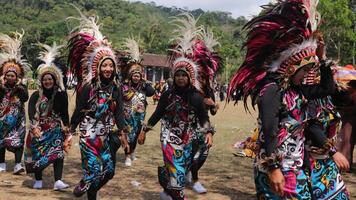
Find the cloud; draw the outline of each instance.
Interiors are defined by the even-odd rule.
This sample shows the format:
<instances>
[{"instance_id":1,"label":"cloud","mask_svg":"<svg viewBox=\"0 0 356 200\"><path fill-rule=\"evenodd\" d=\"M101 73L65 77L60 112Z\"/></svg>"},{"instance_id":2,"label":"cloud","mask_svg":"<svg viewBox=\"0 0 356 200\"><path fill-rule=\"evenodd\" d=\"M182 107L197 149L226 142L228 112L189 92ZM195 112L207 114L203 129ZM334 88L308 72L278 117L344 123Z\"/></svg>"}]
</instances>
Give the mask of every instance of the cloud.
<instances>
[{"instance_id":1,"label":"cloud","mask_svg":"<svg viewBox=\"0 0 356 200\"><path fill-rule=\"evenodd\" d=\"M224 11L231 12L233 17L243 16L250 17L259 13L261 9L260 6L267 4L271 0L138 0L145 3L150 2L154 2L158 5L169 7L174 6L182 8L195 9L201 8L206 11ZM131 1L138 1L136 0L128 0Z\"/></svg>"}]
</instances>

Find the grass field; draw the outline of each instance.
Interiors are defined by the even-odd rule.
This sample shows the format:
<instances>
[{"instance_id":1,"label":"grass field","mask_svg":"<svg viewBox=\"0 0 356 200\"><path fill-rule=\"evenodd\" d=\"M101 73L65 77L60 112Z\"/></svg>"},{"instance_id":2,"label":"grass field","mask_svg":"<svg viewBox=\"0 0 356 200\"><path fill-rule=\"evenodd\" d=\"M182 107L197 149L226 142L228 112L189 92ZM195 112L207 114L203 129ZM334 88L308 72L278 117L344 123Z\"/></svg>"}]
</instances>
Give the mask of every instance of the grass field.
<instances>
[{"instance_id":1,"label":"grass field","mask_svg":"<svg viewBox=\"0 0 356 200\"><path fill-rule=\"evenodd\" d=\"M237 140L241 140L245 138L255 126L256 113L247 114L241 105L235 106L231 104L225 107L223 102L221 108L216 116L211 119L217 130L217 132L214 138L214 143L207 161L201 170L200 175L201 182L207 187L208 193L204 195L196 195L192 190L188 189L186 191L188 199L207 200L246 200L255 199L255 197L252 168L252 159L236 157L232 154L235 150L231 147ZM157 124L152 132L147 135L147 140L144 146L138 146L137 151L138 160L134 162L131 168L124 167L124 154L121 148L117 155L118 159L115 176L100 192L100 199L111 200L154 200L159 199L159 193L161 189L158 183L157 176L157 166L162 165L162 159L159 141L159 124ZM26 175L16 176L11 173L13 168L14 162L13 154L7 152L6 158L8 163L8 172L0 174L0 200L14 200L37 199L45 200L56 199L64 200L75 199L72 193L74 186L81 178L81 163L78 142L78 138L75 138L70 154L66 155L63 178L64 181L70 184L70 189L62 192L57 192L52 190L54 181L53 169L50 165L44 172L44 187L41 191L32 189L33 181L33 176ZM352 199L356 199L356 172L344 175L348 188L351 193ZM150 100L148 110L148 118L155 108ZM136 181L140 183L140 186L134 186L131 181ZM74 98L70 94L70 101L74 103ZM70 103L70 114L74 105ZM86 199L86 195L77 199Z\"/></svg>"}]
</instances>

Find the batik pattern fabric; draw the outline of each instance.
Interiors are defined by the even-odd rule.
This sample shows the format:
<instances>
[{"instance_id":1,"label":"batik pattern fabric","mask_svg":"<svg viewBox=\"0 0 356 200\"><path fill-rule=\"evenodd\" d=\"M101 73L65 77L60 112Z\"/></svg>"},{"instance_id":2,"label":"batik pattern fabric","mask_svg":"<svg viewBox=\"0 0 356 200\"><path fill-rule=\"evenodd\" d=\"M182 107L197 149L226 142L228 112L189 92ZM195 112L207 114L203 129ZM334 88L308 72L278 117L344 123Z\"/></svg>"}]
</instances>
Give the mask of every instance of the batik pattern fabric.
<instances>
[{"instance_id":1,"label":"batik pattern fabric","mask_svg":"<svg viewBox=\"0 0 356 200\"><path fill-rule=\"evenodd\" d=\"M171 143L175 144L179 146L183 146L192 142L192 140L195 136L194 126L197 124L197 118L193 109L189 106L187 101L184 101L182 97L172 94L168 98L168 102L172 102L166 107L165 114L161 121L161 131L160 138L161 142Z\"/></svg>"},{"instance_id":2,"label":"batik pattern fabric","mask_svg":"<svg viewBox=\"0 0 356 200\"><path fill-rule=\"evenodd\" d=\"M310 195L310 190L306 191L302 194L298 193L298 188L304 188L304 171L302 170L304 155L304 143L305 139L304 134L304 127L307 120L307 115L304 108L305 108L306 102L303 95L299 92L292 89L281 91L282 97L281 101L282 103L280 111L281 117L279 129L277 136L277 144L276 149L271 157L276 157L275 159L279 161L280 168L285 177L287 185L285 186L284 191L285 196L279 198L282 199L311 199L303 197ZM264 180L268 170L268 165L266 162L267 155L263 145L257 148L259 150L256 154L255 163L255 180L256 188L264 188L263 191L271 194L273 193L269 188L265 186L263 180ZM257 140L257 144L262 144L265 142L261 126L261 121L259 121L259 135ZM258 199L263 199L265 195L264 193L257 192ZM296 176L302 176L301 181L297 181ZM264 90L261 90L260 96L262 95ZM272 196L271 199L279 199ZM300 195L304 198L299 198Z\"/></svg>"},{"instance_id":3,"label":"batik pattern fabric","mask_svg":"<svg viewBox=\"0 0 356 200\"><path fill-rule=\"evenodd\" d=\"M308 110L309 120L313 120L313 122L318 124L321 130L323 130L325 135L328 139L327 143L321 148L316 148L313 143L308 141L306 149L310 151L311 155L316 159L324 159L329 157L329 151L334 150L337 142L337 135L341 128L341 116L332 102L331 95L326 97L317 99L309 101L308 106Z\"/></svg>"},{"instance_id":4,"label":"batik pattern fabric","mask_svg":"<svg viewBox=\"0 0 356 200\"><path fill-rule=\"evenodd\" d=\"M114 163L111 154L109 142L109 133L113 131L115 124L113 112L115 106L111 100L112 86L107 88L98 90L97 95L90 95L91 97L89 101L90 107L93 109L85 117L79 125L79 129L81 133L79 143L81 152L83 175L82 181L85 183L90 190L98 190L109 180L114 176ZM92 91L91 94L96 93Z\"/></svg>"},{"instance_id":5,"label":"batik pattern fabric","mask_svg":"<svg viewBox=\"0 0 356 200\"><path fill-rule=\"evenodd\" d=\"M270 187L268 175L266 173L255 170L255 182L257 195L257 199L260 200L297 200L295 199L302 200L308 200L312 199L311 194L309 187L309 179L305 171L301 169L297 171L284 171L283 174L285 178L285 182L286 184L284 190L284 196L282 197L275 194Z\"/></svg>"},{"instance_id":6,"label":"batik pattern fabric","mask_svg":"<svg viewBox=\"0 0 356 200\"><path fill-rule=\"evenodd\" d=\"M25 157L25 164L27 173L31 173L43 170L45 168L49 165L54 162L58 159L64 159L63 144L64 139L64 135L61 126L61 119L59 115L54 112L52 108L53 100L48 99L45 95L41 95L41 96L36 105L36 112L35 117L36 119L31 121L31 128L26 139ZM41 133L41 137L34 137L32 134L32 128L38 128Z\"/></svg>"},{"instance_id":7,"label":"batik pattern fabric","mask_svg":"<svg viewBox=\"0 0 356 200\"><path fill-rule=\"evenodd\" d=\"M163 154L163 158L165 165L164 164L165 169L163 173L159 173L159 181L161 185L164 189L173 199L182 200L184 199L185 176L191 164L192 144L187 144L182 147L175 144L169 143L162 143L161 146Z\"/></svg>"},{"instance_id":8,"label":"batik pattern fabric","mask_svg":"<svg viewBox=\"0 0 356 200\"><path fill-rule=\"evenodd\" d=\"M159 175L160 184L173 199L184 200L185 175L191 164L192 150L192 141L195 133L194 128L195 130L194 124L196 124L197 119L195 114L188 104L188 102L183 100L179 95L171 94L168 98L168 102L172 102L166 107L165 114L161 121L161 145L163 154L163 158L165 166L165 170L161 173Z\"/></svg>"},{"instance_id":9,"label":"batik pattern fabric","mask_svg":"<svg viewBox=\"0 0 356 200\"><path fill-rule=\"evenodd\" d=\"M291 171L295 170L297 171L301 168L303 164L304 154L304 143L305 139L304 134L304 127L306 123L307 119L307 115L304 109L306 102L302 94L294 90L290 89L282 92L282 107L280 111L281 115L281 119L279 131L277 136L278 138L277 147L274 153L276 157L279 157L282 171ZM266 173L267 169L264 163L264 158L267 157L265 149L261 146L258 148L259 152L257 154L255 162L258 170ZM257 140L257 144L261 144L265 141L261 126L261 122L259 122L259 128L260 132Z\"/></svg>"},{"instance_id":10,"label":"batik pattern fabric","mask_svg":"<svg viewBox=\"0 0 356 200\"><path fill-rule=\"evenodd\" d=\"M329 157L325 159L315 159L311 158L311 168L310 177L312 190L312 194L313 198L311 199L329 200L333 199L334 200L349 200L349 195L346 189L346 187L336 163Z\"/></svg>"},{"instance_id":11,"label":"batik pattern fabric","mask_svg":"<svg viewBox=\"0 0 356 200\"><path fill-rule=\"evenodd\" d=\"M312 142L309 146L308 144L306 149L310 151L310 177L312 184L312 191L313 199L319 199L323 200L330 199L349 199L349 197L344 181L343 181L339 170L337 166L330 156L329 153L335 146L337 138L337 133L339 132L341 123L340 120L341 119L340 115L337 111L331 100L330 96L324 98L320 98L309 102L309 108L310 118L316 118L320 126L324 133L328 139L328 143L322 148L318 148L314 146Z\"/></svg>"},{"instance_id":12,"label":"batik pattern fabric","mask_svg":"<svg viewBox=\"0 0 356 200\"><path fill-rule=\"evenodd\" d=\"M26 117L25 112L24 105L16 95L12 95L12 90L7 88L1 103L0 104L0 148L5 148L13 152L18 148L22 148L24 146L24 142L26 131Z\"/></svg>"},{"instance_id":13,"label":"batik pattern fabric","mask_svg":"<svg viewBox=\"0 0 356 200\"><path fill-rule=\"evenodd\" d=\"M146 111L146 95L144 91L137 90L127 84L126 84L122 86L124 103L125 126L128 132L128 142L129 144L136 143L139 132L145 117Z\"/></svg>"}]
</instances>

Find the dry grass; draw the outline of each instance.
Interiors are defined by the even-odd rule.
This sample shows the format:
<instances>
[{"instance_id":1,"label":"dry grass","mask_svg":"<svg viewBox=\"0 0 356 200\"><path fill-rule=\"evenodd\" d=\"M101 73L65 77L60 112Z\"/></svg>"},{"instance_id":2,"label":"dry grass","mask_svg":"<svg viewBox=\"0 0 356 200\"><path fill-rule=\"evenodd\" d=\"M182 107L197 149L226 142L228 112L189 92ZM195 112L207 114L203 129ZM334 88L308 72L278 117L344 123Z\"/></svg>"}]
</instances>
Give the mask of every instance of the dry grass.
<instances>
[{"instance_id":1,"label":"dry grass","mask_svg":"<svg viewBox=\"0 0 356 200\"><path fill-rule=\"evenodd\" d=\"M189 199L208 200L247 200L254 199L254 188L252 168L252 159L234 157L232 154L233 150L232 146L237 140L241 140L245 138L255 126L255 113L247 115L241 105L236 106L228 105L225 109L221 109L216 116L211 119L218 131L214 137L214 145L210 152L209 158L200 172L200 176L201 182L205 185L209 192L205 195L197 195L189 189L185 190ZM116 167L116 175L100 192L100 199L109 200L123 199L132 200L148 200L159 199L159 193L161 189L158 183L157 176L157 166L162 165L162 160L159 142L159 125L156 125L155 130L148 134L146 144L137 148L137 154L139 159L133 163L133 167L129 168L125 168L123 164L124 154L120 149L117 155L118 159ZM8 162L8 172L0 174L0 200L41 199L45 200L56 199L66 200L75 199L71 192L74 186L81 178L81 165L79 149L77 144L78 140L75 138L72 149L65 159L63 180L70 184L71 188L63 192L56 192L52 190L54 180L52 167L48 167L44 173L44 189L40 190L31 189L33 182L33 176L24 175L20 176L12 175L11 170L13 167L13 154L7 153L6 158ZM347 185L353 196L352 198L356 200L356 173L344 175ZM152 112L154 107L151 101L148 110L148 117ZM132 186L131 181L137 181L142 184L138 187ZM70 101L74 103L74 98L70 94ZM71 103L70 107L71 113L74 107ZM87 199L85 196L77 199Z\"/></svg>"}]
</instances>

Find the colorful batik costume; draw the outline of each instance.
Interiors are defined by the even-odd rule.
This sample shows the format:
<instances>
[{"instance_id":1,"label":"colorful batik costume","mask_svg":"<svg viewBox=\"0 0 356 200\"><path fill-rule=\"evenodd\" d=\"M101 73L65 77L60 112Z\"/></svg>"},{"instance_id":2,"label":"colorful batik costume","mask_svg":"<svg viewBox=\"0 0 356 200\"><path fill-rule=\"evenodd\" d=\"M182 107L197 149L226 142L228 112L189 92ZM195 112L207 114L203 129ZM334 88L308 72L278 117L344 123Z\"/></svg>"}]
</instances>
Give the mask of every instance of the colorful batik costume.
<instances>
[{"instance_id":1,"label":"colorful batik costume","mask_svg":"<svg viewBox=\"0 0 356 200\"><path fill-rule=\"evenodd\" d=\"M81 16L78 18L71 17L68 19L77 19L81 24L71 32L68 44L70 69L74 76L78 80L76 107L71 120L71 130L74 131L79 124L80 137L79 144L81 152L83 176L80 182L73 191L74 195L78 197L87 192L88 199L95 199L98 191L103 186L114 176L115 170L116 153L121 144L119 139L119 135L124 126L123 110L121 89L118 81L116 55L107 38L103 36L97 23L97 18L94 16L88 18L78 10ZM107 59L112 62L113 71L110 78L106 78L101 74L100 69L102 65Z\"/></svg>"},{"instance_id":2,"label":"colorful batik costume","mask_svg":"<svg viewBox=\"0 0 356 200\"><path fill-rule=\"evenodd\" d=\"M24 101L27 101L28 97L27 90L24 86L20 85L13 88L9 88L5 87L3 97L0 106L0 147L5 148L10 151L14 152L16 148L21 148L24 146L24 142L26 131L26 118L24 106ZM22 93L21 97L27 97L27 98L20 99L18 96L20 94L14 94L14 89Z\"/></svg>"}]
</instances>

